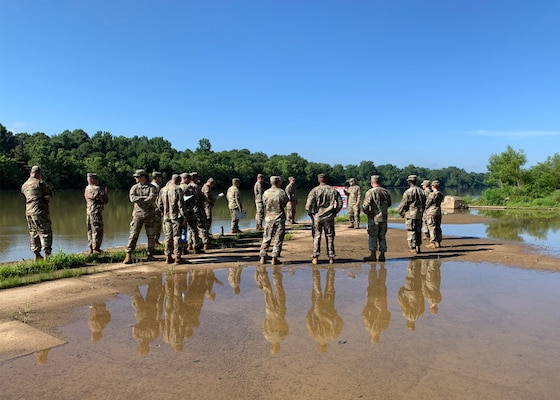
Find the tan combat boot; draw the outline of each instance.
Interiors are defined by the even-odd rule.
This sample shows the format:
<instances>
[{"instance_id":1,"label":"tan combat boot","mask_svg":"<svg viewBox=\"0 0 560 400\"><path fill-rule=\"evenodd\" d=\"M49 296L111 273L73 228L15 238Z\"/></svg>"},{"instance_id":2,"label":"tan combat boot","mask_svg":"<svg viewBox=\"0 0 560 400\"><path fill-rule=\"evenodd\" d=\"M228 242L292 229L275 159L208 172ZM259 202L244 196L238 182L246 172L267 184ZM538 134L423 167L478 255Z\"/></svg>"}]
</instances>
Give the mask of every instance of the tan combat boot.
<instances>
[{"instance_id":1,"label":"tan combat boot","mask_svg":"<svg viewBox=\"0 0 560 400\"><path fill-rule=\"evenodd\" d=\"M127 252L124 260L123 261L124 264L132 264L132 260L131 253L129 252Z\"/></svg>"},{"instance_id":2,"label":"tan combat boot","mask_svg":"<svg viewBox=\"0 0 560 400\"><path fill-rule=\"evenodd\" d=\"M329 260L329 264L334 264L335 262L335 261L334 257L330 257Z\"/></svg>"},{"instance_id":3,"label":"tan combat boot","mask_svg":"<svg viewBox=\"0 0 560 400\"><path fill-rule=\"evenodd\" d=\"M280 264L280 260L279 262L278 257L272 257L271 264L274 265L278 265Z\"/></svg>"},{"instance_id":4,"label":"tan combat boot","mask_svg":"<svg viewBox=\"0 0 560 400\"><path fill-rule=\"evenodd\" d=\"M260 257L260 264L266 264L266 258L267 257L264 256Z\"/></svg>"},{"instance_id":5,"label":"tan combat boot","mask_svg":"<svg viewBox=\"0 0 560 400\"><path fill-rule=\"evenodd\" d=\"M313 257L311 261L313 265L317 265L318 263L318 259L317 257Z\"/></svg>"},{"instance_id":6,"label":"tan combat boot","mask_svg":"<svg viewBox=\"0 0 560 400\"><path fill-rule=\"evenodd\" d=\"M181 258L182 257L176 256L175 258L175 262L173 262L177 265L181 264L185 264L190 263L189 261Z\"/></svg>"},{"instance_id":7,"label":"tan combat boot","mask_svg":"<svg viewBox=\"0 0 560 400\"><path fill-rule=\"evenodd\" d=\"M173 257L169 254L167 255L166 256L166 260L165 260L167 264L170 264L174 262Z\"/></svg>"}]
</instances>

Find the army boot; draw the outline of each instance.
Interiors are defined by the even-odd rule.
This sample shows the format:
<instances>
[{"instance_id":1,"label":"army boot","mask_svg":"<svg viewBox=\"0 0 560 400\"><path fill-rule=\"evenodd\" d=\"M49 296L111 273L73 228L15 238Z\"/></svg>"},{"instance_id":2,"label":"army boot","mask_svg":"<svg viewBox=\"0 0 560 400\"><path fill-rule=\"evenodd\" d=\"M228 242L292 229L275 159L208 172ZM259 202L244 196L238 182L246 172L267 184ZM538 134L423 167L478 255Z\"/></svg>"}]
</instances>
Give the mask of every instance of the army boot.
<instances>
[{"instance_id":1,"label":"army boot","mask_svg":"<svg viewBox=\"0 0 560 400\"><path fill-rule=\"evenodd\" d=\"M271 264L274 265L278 265L280 264L280 260L279 262L278 257L272 257Z\"/></svg>"},{"instance_id":2,"label":"army boot","mask_svg":"<svg viewBox=\"0 0 560 400\"><path fill-rule=\"evenodd\" d=\"M183 259L179 256L176 256L175 259L174 263L177 265L182 264L184 264L191 263L187 260Z\"/></svg>"},{"instance_id":3,"label":"army boot","mask_svg":"<svg viewBox=\"0 0 560 400\"><path fill-rule=\"evenodd\" d=\"M330 257L329 260L329 264L334 264L335 262L335 261L334 257Z\"/></svg>"},{"instance_id":4,"label":"army boot","mask_svg":"<svg viewBox=\"0 0 560 400\"><path fill-rule=\"evenodd\" d=\"M264 256L260 257L260 264L266 264L266 258L267 257Z\"/></svg>"},{"instance_id":5,"label":"army boot","mask_svg":"<svg viewBox=\"0 0 560 400\"><path fill-rule=\"evenodd\" d=\"M166 255L166 260L165 260L167 264L170 264L174 262L173 257L172 258L171 254L167 254L169 255Z\"/></svg>"},{"instance_id":6,"label":"army boot","mask_svg":"<svg viewBox=\"0 0 560 400\"><path fill-rule=\"evenodd\" d=\"M124 260L123 261L124 264L132 264L132 257L130 252L126 252L126 255Z\"/></svg>"},{"instance_id":7,"label":"army boot","mask_svg":"<svg viewBox=\"0 0 560 400\"><path fill-rule=\"evenodd\" d=\"M41 252L37 252L35 253L34 254L34 261L38 261L43 260L43 258L41 254L39 253Z\"/></svg>"},{"instance_id":8,"label":"army boot","mask_svg":"<svg viewBox=\"0 0 560 400\"><path fill-rule=\"evenodd\" d=\"M380 252L378 260L381 262L385 262L386 261L385 254L384 252Z\"/></svg>"},{"instance_id":9,"label":"army boot","mask_svg":"<svg viewBox=\"0 0 560 400\"><path fill-rule=\"evenodd\" d=\"M157 261L157 259L150 253L148 253L147 256L147 261Z\"/></svg>"},{"instance_id":10,"label":"army boot","mask_svg":"<svg viewBox=\"0 0 560 400\"><path fill-rule=\"evenodd\" d=\"M365 256L364 259L364 261L377 261L376 253L377 252L371 251L369 256Z\"/></svg>"}]
</instances>

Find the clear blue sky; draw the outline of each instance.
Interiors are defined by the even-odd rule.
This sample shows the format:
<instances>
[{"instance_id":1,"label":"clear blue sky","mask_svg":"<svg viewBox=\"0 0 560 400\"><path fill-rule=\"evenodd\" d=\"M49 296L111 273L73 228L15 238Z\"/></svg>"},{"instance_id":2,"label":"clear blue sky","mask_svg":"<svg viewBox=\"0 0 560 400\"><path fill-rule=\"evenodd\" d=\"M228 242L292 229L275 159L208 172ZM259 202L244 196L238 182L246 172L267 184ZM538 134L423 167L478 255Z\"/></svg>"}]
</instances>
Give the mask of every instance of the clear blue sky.
<instances>
[{"instance_id":1,"label":"clear blue sky","mask_svg":"<svg viewBox=\"0 0 560 400\"><path fill-rule=\"evenodd\" d=\"M503 152L508 145L527 154L527 168L560 151L560 1L554 0L187 0L0 0L0 122L13 132L58 134L67 129L83 129L91 135L100 130L116 135L163 136L178 150L196 149L201 138L209 138L213 150L247 149L269 155L297 153L309 161L347 165L366 160L403 167L409 164L431 168L453 166L484 173L489 155Z\"/></svg>"}]
</instances>

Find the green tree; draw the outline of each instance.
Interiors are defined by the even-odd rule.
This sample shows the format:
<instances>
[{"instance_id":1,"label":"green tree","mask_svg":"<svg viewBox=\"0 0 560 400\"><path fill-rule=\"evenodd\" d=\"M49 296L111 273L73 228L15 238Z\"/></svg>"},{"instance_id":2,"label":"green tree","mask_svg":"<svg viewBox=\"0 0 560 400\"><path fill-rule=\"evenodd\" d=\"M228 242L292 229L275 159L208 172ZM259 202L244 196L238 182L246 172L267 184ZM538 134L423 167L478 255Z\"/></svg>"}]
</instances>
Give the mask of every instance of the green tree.
<instances>
[{"instance_id":1,"label":"green tree","mask_svg":"<svg viewBox=\"0 0 560 400\"><path fill-rule=\"evenodd\" d=\"M523 166L527 161L523 150L515 151L512 147L508 145L506 151L499 154L493 154L489 157L489 161L487 167L488 173L486 183L489 185L496 185L501 188L505 185L521 187L523 180Z\"/></svg>"}]
</instances>

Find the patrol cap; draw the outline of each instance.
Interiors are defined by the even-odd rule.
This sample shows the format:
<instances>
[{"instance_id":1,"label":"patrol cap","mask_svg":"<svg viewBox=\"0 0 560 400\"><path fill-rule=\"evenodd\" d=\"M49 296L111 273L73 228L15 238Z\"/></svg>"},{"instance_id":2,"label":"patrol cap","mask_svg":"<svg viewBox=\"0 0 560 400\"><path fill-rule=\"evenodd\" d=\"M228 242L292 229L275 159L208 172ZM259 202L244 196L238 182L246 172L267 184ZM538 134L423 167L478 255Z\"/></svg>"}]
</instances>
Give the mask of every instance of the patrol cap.
<instances>
[{"instance_id":1,"label":"patrol cap","mask_svg":"<svg viewBox=\"0 0 560 400\"><path fill-rule=\"evenodd\" d=\"M295 181L295 177L291 176L288 178L290 181Z\"/></svg>"},{"instance_id":2,"label":"patrol cap","mask_svg":"<svg viewBox=\"0 0 560 400\"><path fill-rule=\"evenodd\" d=\"M178 174L172 174L171 181L175 183L179 180L180 180L180 175Z\"/></svg>"},{"instance_id":3,"label":"patrol cap","mask_svg":"<svg viewBox=\"0 0 560 400\"><path fill-rule=\"evenodd\" d=\"M424 180L422 183L422 185L430 185L430 180Z\"/></svg>"},{"instance_id":4,"label":"patrol cap","mask_svg":"<svg viewBox=\"0 0 560 400\"><path fill-rule=\"evenodd\" d=\"M349 178L348 182L354 182L355 183L356 182L355 178Z\"/></svg>"},{"instance_id":5,"label":"patrol cap","mask_svg":"<svg viewBox=\"0 0 560 400\"><path fill-rule=\"evenodd\" d=\"M232 183L240 183L240 179L238 178L232 178Z\"/></svg>"},{"instance_id":6,"label":"patrol cap","mask_svg":"<svg viewBox=\"0 0 560 400\"><path fill-rule=\"evenodd\" d=\"M185 172L186 173L181 173L180 176L182 179L188 179L186 178L190 179L191 177L191 175L190 174Z\"/></svg>"},{"instance_id":7,"label":"patrol cap","mask_svg":"<svg viewBox=\"0 0 560 400\"><path fill-rule=\"evenodd\" d=\"M407 177L407 181L409 181L416 182L417 176L415 175L410 175Z\"/></svg>"},{"instance_id":8,"label":"patrol cap","mask_svg":"<svg viewBox=\"0 0 560 400\"><path fill-rule=\"evenodd\" d=\"M96 178L98 177L96 173L87 173L87 178Z\"/></svg>"},{"instance_id":9,"label":"patrol cap","mask_svg":"<svg viewBox=\"0 0 560 400\"><path fill-rule=\"evenodd\" d=\"M432 181L432 186L439 186L440 184L441 183L437 180L433 180L435 181Z\"/></svg>"},{"instance_id":10,"label":"patrol cap","mask_svg":"<svg viewBox=\"0 0 560 400\"><path fill-rule=\"evenodd\" d=\"M153 171L152 174L152 178L159 177L157 176L162 176L162 173L158 171Z\"/></svg>"},{"instance_id":11,"label":"patrol cap","mask_svg":"<svg viewBox=\"0 0 560 400\"><path fill-rule=\"evenodd\" d=\"M35 165L36 166L32 166L31 171L32 172L42 171L41 170L41 168L39 166Z\"/></svg>"},{"instance_id":12,"label":"patrol cap","mask_svg":"<svg viewBox=\"0 0 560 400\"><path fill-rule=\"evenodd\" d=\"M380 175L372 175L370 179L371 179L372 182L379 182L380 180Z\"/></svg>"},{"instance_id":13,"label":"patrol cap","mask_svg":"<svg viewBox=\"0 0 560 400\"><path fill-rule=\"evenodd\" d=\"M264 175L260 173L257 175L257 178L264 178Z\"/></svg>"},{"instance_id":14,"label":"patrol cap","mask_svg":"<svg viewBox=\"0 0 560 400\"><path fill-rule=\"evenodd\" d=\"M280 176L271 176L270 179L270 183L272 184L274 184L278 183L282 181L282 177Z\"/></svg>"},{"instance_id":15,"label":"patrol cap","mask_svg":"<svg viewBox=\"0 0 560 400\"><path fill-rule=\"evenodd\" d=\"M326 174L322 173L321 173L316 176L320 179L326 178Z\"/></svg>"},{"instance_id":16,"label":"patrol cap","mask_svg":"<svg viewBox=\"0 0 560 400\"><path fill-rule=\"evenodd\" d=\"M146 169L137 169L134 174L133 177L136 177L134 178L141 176L147 176L147 174L145 170Z\"/></svg>"},{"instance_id":17,"label":"patrol cap","mask_svg":"<svg viewBox=\"0 0 560 400\"><path fill-rule=\"evenodd\" d=\"M193 178L198 177L198 172L194 171L196 172L191 172L190 174L192 179Z\"/></svg>"}]
</instances>

